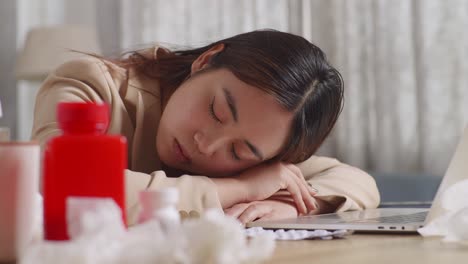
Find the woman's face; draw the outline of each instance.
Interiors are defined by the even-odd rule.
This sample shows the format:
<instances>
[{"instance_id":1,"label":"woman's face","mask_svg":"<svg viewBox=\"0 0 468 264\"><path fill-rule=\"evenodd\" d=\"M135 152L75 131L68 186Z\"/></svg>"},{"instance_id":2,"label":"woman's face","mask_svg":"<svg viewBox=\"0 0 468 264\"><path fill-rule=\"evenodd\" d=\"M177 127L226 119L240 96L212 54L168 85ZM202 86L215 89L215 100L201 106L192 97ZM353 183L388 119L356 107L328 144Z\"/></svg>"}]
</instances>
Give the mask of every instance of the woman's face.
<instances>
[{"instance_id":1,"label":"woman's face","mask_svg":"<svg viewBox=\"0 0 468 264\"><path fill-rule=\"evenodd\" d=\"M277 155L284 145L288 135L292 120L292 114L281 107L274 97L267 94L258 88L247 84L238 79L233 73L226 69L216 69L195 74L181 85L170 97L164 110L159 125L156 142L157 152L162 162L170 167L194 174L216 177L232 175L252 166L256 165ZM193 74L206 66L203 60L199 65L196 61L192 67Z\"/></svg>"}]
</instances>

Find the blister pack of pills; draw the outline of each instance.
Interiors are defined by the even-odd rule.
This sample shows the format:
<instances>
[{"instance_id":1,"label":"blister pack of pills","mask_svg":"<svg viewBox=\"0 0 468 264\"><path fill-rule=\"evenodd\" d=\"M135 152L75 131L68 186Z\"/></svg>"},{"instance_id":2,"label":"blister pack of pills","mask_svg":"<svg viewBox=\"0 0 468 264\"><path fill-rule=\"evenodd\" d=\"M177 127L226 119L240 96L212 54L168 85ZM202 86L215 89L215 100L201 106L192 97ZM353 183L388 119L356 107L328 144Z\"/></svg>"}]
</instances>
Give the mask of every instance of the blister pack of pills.
<instances>
[{"instance_id":1,"label":"blister pack of pills","mask_svg":"<svg viewBox=\"0 0 468 264\"><path fill-rule=\"evenodd\" d=\"M353 233L347 230L335 230L331 231L323 230L286 230L282 229L274 230L266 230L261 227L253 227L245 229L246 236L251 237L255 237L267 233L273 234L277 240L295 240L314 239L318 239L327 240L335 238L341 238Z\"/></svg>"}]
</instances>

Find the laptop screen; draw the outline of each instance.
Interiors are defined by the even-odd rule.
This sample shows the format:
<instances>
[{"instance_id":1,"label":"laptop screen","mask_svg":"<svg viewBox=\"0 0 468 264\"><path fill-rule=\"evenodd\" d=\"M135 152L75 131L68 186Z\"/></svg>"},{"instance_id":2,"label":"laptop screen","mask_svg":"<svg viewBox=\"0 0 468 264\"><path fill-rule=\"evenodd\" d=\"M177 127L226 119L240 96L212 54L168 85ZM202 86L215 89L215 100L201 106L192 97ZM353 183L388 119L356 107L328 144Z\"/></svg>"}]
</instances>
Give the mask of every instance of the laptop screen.
<instances>
[{"instance_id":1,"label":"laptop screen","mask_svg":"<svg viewBox=\"0 0 468 264\"><path fill-rule=\"evenodd\" d=\"M468 127L466 127L459 144L446 172L444 177L439 187L431 208L427 217L425 223L426 224L445 213L445 210L442 206L441 200L442 196L446 189L455 184L465 179L468 179L468 162L466 162L468 159Z\"/></svg>"}]
</instances>

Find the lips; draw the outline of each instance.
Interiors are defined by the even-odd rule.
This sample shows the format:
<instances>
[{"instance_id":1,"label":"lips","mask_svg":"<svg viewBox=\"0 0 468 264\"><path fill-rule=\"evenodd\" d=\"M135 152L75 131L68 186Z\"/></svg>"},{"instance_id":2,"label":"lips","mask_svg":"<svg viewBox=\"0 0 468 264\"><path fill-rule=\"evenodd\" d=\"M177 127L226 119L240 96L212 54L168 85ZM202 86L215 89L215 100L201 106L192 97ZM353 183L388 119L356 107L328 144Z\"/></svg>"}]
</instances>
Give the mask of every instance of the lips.
<instances>
[{"instance_id":1,"label":"lips","mask_svg":"<svg viewBox=\"0 0 468 264\"><path fill-rule=\"evenodd\" d=\"M183 148L177 140L176 138L174 141L174 151L177 158L182 162L186 163L190 163L191 161L190 157L188 156L186 150L185 152Z\"/></svg>"}]
</instances>

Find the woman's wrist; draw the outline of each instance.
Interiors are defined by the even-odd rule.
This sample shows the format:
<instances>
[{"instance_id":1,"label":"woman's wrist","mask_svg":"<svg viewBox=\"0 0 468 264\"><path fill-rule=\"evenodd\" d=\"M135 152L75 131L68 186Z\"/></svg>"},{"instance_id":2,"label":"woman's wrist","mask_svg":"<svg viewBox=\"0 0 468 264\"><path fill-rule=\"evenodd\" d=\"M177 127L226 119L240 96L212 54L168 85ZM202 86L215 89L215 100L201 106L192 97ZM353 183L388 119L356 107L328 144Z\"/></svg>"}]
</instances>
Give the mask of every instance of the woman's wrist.
<instances>
[{"instance_id":1,"label":"woman's wrist","mask_svg":"<svg viewBox=\"0 0 468 264\"><path fill-rule=\"evenodd\" d=\"M243 181L237 177L228 177L224 178L210 178L216 185L219 199L221 204L223 208L228 208L236 204L250 201L249 196L249 192L247 187L244 181Z\"/></svg>"}]
</instances>

